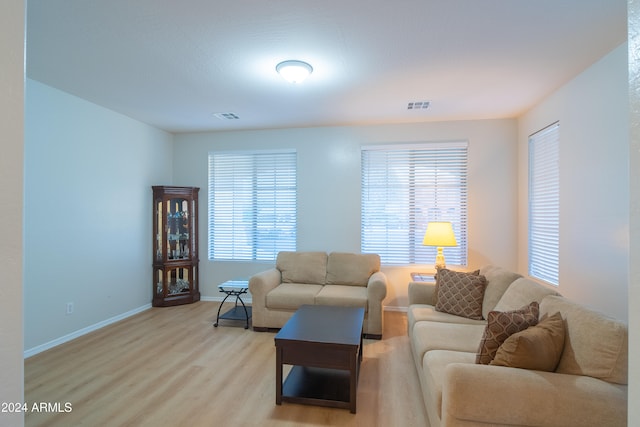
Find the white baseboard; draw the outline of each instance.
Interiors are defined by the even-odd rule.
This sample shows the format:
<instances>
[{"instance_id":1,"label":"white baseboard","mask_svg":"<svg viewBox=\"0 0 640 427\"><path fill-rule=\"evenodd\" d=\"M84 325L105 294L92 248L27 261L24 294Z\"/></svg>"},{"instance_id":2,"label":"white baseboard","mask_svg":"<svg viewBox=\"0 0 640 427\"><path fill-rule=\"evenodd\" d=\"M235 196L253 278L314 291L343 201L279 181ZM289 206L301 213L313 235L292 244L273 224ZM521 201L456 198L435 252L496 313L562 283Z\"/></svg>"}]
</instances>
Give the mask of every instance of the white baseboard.
<instances>
[{"instance_id":1,"label":"white baseboard","mask_svg":"<svg viewBox=\"0 0 640 427\"><path fill-rule=\"evenodd\" d=\"M52 348L94 331L134 315L151 308L151 304L147 304L142 306L121 314L97 323L81 329L56 339L24 351L23 357L25 359Z\"/></svg>"}]
</instances>

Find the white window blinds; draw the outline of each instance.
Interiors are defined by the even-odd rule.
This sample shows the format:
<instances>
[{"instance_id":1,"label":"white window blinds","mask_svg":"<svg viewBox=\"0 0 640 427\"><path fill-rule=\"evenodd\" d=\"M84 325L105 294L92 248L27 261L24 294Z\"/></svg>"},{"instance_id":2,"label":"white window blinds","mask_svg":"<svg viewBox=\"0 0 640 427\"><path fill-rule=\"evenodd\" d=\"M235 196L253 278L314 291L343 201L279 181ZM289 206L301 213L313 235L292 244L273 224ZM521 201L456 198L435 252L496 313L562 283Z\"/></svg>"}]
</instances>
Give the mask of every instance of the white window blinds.
<instances>
[{"instance_id":1,"label":"white window blinds","mask_svg":"<svg viewBox=\"0 0 640 427\"><path fill-rule=\"evenodd\" d=\"M296 151L256 151L254 152L214 152L209 154L208 244L208 260L275 260L279 251L296 251L297 202L296 165Z\"/></svg>"},{"instance_id":2,"label":"white window blinds","mask_svg":"<svg viewBox=\"0 0 640 427\"><path fill-rule=\"evenodd\" d=\"M529 141L529 245L528 249L529 257L529 275L557 286L559 282L559 210L560 206L559 191L559 124L556 123L530 136Z\"/></svg>"},{"instance_id":3,"label":"white window blinds","mask_svg":"<svg viewBox=\"0 0 640 427\"><path fill-rule=\"evenodd\" d=\"M465 266L467 262L467 142L454 142L449 143L429 143L405 145L363 147L361 155L362 178L361 189L361 251L367 253L379 253L382 263L389 265L435 264L436 248L421 245L428 221L451 221L458 246L443 248L447 264Z\"/></svg>"}]
</instances>

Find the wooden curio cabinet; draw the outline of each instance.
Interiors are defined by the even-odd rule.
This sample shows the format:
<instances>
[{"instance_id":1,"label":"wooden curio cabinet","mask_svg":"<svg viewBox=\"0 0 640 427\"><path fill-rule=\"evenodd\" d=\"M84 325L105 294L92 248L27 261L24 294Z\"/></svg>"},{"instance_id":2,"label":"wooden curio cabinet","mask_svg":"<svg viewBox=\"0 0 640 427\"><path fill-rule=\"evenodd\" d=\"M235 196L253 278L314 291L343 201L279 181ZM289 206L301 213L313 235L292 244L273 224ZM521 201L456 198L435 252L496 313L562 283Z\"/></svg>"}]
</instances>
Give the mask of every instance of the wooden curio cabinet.
<instances>
[{"instance_id":1,"label":"wooden curio cabinet","mask_svg":"<svg viewBox=\"0 0 640 427\"><path fill-rule=\"evenodd\" d=\"M198 277L198 194L199 188L195 187L153 186L153 306L169 306L192 303L200 300Z\"/></svg>"}]
</instances>

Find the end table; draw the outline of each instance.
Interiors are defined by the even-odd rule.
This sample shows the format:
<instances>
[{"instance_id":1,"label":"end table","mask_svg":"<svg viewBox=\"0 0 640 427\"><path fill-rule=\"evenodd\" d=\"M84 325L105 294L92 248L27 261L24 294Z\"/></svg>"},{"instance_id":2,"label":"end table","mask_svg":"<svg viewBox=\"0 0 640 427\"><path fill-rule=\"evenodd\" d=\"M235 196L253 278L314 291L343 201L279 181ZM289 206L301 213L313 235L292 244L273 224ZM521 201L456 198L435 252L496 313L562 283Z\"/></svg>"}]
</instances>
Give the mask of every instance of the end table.
<instances>
[{"instance_id":1,"label":"end table","mask_svg":"<svg viewBox=\"0 0 640 427\"><path fill-rule=\"evenodd\" d=\"M217 328L220 319L235 320L245 320L246 323L244 328L248 330L252 307L247 307L243 301L241 296L248 292L248 280L230 280L218 285L218 288L221 292L226 294L218 309L216 320L213 326ZM232 297L236 297L235 306L223 314L221 316L220 312L223 305L230 296ZM241 307L237 304L240 303Z\"/></svg>"}]
</instances>

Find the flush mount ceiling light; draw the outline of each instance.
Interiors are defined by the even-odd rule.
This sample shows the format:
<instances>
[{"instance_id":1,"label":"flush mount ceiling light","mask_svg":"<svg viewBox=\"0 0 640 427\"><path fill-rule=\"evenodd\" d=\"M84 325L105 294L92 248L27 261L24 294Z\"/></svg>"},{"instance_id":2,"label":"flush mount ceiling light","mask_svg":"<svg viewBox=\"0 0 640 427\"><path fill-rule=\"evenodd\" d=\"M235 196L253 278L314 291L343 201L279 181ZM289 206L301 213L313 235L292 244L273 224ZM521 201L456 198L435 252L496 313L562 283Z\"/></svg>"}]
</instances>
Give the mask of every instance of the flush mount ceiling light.
<instances>
[{"instance_id":1,"label":"flush mount ceiling light","mask_svg":"<svg viewBox=\"0 0 640 427\"><path fill-rule=\"evenodd\" d=\"M230 112L224 112L220 113L213 113L214 116L220 119L229 119L227 120L239 119L239 117L237 114Z\"/></svg>"},{"instance_id":2,"label":"flush mount ceiling light","mask_svg":"<svg viewBox=\"0 0 640 427\"><path fill-rule=\"evenodd\" d=\"M302 61L294 60L289 60L278 63L276 67L276 71L285 79L291 83L299 83L304 80L312 73L313 69L310 64Z\"/></svg>"}]
</instances>

